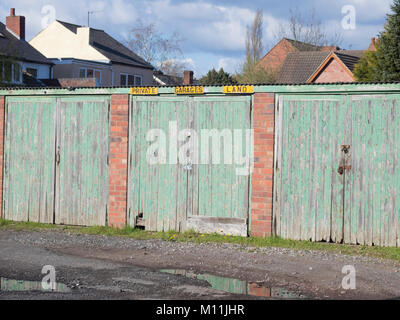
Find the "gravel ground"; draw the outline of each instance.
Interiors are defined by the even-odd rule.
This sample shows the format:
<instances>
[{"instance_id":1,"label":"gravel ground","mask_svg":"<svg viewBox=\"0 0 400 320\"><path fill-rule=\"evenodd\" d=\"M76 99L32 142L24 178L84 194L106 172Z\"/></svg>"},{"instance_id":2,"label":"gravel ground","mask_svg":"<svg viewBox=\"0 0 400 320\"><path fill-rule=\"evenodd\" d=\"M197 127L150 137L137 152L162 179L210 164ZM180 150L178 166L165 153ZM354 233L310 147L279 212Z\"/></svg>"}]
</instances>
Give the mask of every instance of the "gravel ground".
<instances>
[{"instance_id":1,"label":"gravel ground","mask_svg":"<svg viewBox=\"0 0 400 320\"><path fill-rule=\"evenodd\" d=\"M56 267L58 282L65 284L71 289L71 293L16 292L0 291L0 299L186 299L279 299L283 297L296 298L304 296L310 299L400 299L400 263L372 258L348 256L317 251L297 251L279 248L253 248L229 244L202 244L167 242L159 240L137 240L124 238L71 234L61 231L28 232L0 231L0 276L7 279L42 281L41 268L45 265L52 265ZM253 289L235 295L222 285L217 288L206 281L208 276L196 277L195 274L219 276L217 283L226 283L228 277ZM342 268L347 265L355 266L357 274L355 290L343 290L342 285ZM186 270L189 276L182 276L183 271L177 271L173 274L159 272L165 269Z\"/></svg>"}]
</instances>

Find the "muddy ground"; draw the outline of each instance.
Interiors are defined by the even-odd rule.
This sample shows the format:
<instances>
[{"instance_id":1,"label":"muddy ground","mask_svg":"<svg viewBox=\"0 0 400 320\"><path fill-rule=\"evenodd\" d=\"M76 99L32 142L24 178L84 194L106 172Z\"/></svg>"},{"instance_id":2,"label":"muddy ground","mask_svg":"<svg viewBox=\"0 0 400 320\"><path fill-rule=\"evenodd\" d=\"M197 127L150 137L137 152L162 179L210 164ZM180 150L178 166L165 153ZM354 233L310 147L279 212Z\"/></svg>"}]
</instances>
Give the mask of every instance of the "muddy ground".
<instances>
[{"instance_id":1,"label":"muddy ground","mask_svg":"<svg viewBox=\"0 0 400 320\"><path fill-rule=\"evenodd\" d=\"M157 299L178 300L199 299L203 300L248 299L400 299L400 263L377 259L311 251L296 251L278 248L254 248L228 244L202 244L167 242L159 240L139 240L111 237L70 234L62 231L18 232L8 231L0 231L0 270L1 284L0 299ZM23 286L21 281L34 281L41 283L43 276L40 271L44 265L53 265L56 270L57 281L66 290L62 292L53 292L34 290L28 285ZM354 266L357 273L355 290L343 290L342 285L342 268L347 265Z\"/></svg>"}]
</instances>

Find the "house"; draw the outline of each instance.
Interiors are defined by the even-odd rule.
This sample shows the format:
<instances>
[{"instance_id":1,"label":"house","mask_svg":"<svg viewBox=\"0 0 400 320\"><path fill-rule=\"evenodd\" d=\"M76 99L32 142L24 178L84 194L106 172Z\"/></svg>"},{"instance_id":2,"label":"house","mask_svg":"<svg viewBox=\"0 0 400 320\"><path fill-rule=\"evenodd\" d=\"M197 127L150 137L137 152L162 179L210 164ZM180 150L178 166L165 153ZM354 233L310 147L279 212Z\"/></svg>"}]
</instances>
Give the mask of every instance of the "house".
<instances>
[{"instance_id":1,"label":"house","mask_svg":"<svg viewBox=\"0 0 400 320\"><path fill-rule=\"evenodd\" d=\"M276 83L283 84L316 83L333 83L337 82L348 83L355 82L356 80L353 73L355 66L366 51L364 50L342 50L338 47L334 46L316 46L309 44L284 38L269 52L259 61L259 66L270 72L275 73ZM368 50L376 51L376 39L372 38Z\"/></svg>"},{"instance_id":2,"label":"house","mask_svg":"<svg viewBox=\"0 0 400 320\"><path fill-rule=\"evenodd\" d=\"M354 68L365 51L359 50L339 50L337 51L319 51L301 52L289 53L283 65L276 82L282 84L311 83L332 83L336 82L349 83L356 81L353 74Z\"/></svg>"},{"instance_id":3,"label":"house","mask_svg":"<svg viewBox=\"0 0 400 320\"><path fill-rule=\"evenodd\" d=\"M14 8L11 8L10 15L6 19L6 25L0 23L0 67L2 85L23 86L41 86L39 79L47 79L52 77L52 69L53 63L37 50L28 43L25 39L25 17L21 16L16 16Z\"/></svg>"},{"instance_id":4,"label":"house","mask_svg":"<svg viewBox=\"0 0 400 320\"><path fill-rule=\"evenodd\" d=\"M171 75L166 75L162 72L157 70L158 71L154 71L153 76L153 85L156 86L172 86L193 85L198 85L199 81L196 79L194 79L194 75L193 71L185 70L182 77Z\"/></svg>"},{"instance_id":5,"label":"house","mask_svg":"<svg viewBox=\"0 0 400 320\"><path fill-rule=\"evenodd\" d=\"M303 42L289 39L288 38L284 38L276 44L259 62L258 66L264 69L268 72L275 75L276 78L279 75L287 57L291 53L300 52L323 51L330 51L339 50L340 48L333 46L317 46Z\"/></svg>"},{"instance_id":6,"label":"house","mask_svg":"<svg viewBox=\"0 0 400 320\"><path fill-rule=\"evenodd\" d=\"M29 43L50 60L54 63L53 74L54 78L66 80L75 78L86 79L96 78L96 86L131 86L152 85L153 81L153 66L102 30L81 26L61 21L56 20L51 24L35 36Z\"/></svg>"}]
</instances>

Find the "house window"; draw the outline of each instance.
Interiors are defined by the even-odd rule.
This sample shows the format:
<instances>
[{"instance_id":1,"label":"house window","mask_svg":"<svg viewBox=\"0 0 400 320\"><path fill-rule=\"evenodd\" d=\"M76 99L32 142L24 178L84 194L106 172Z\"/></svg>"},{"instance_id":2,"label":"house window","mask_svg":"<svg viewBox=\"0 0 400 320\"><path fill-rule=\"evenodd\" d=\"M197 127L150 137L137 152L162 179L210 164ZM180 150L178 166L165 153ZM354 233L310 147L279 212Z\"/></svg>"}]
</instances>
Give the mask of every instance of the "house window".
<instances>
[{"instance_id":1,"label":"house window","mask_svg":"<svg viewBox=\"0 0 400 320\"><path fill-rule=\"evenodd\" d=\"M128 75L128 86L132 86L136 85L134 83L134 76L132 75Z\"/></svg>"},{"instance_id":2,"label":"house window","mask_svg":"<svg viewBox=\"0 0 400 320\"><path fill-rule=\"evenodd\" d=\"M38 76L38 70L34 68L27 68L26 71L28 74L35 78L39 77Z\"/></svg>"},{"instance_id":3,"label":"house window","mask_svg":"<svg viewBox=\"0 0 400 320\"><path fill-rule=\"evenodd\" d=\"M14 66L13 74L14 76L14 82L18 83L21 82L21 75L22 71L21 66L17 63L15 63Z\"/></svg>"},{"instance_id":4,"label":"house window","mask_svg":"<svg viewBox=\"0 0 400 320\"><path fill-rule=\"evenodd\" d=\"M121 81L120 85L123 86L141 86L142 84L142 76L140 75L135 75L121 74L120 81Z\"/></svg>"},{"instance_id":5,"label":"house window","mask_svg":"<svg viewBox=\"0 0 400 320\"><path fill-rule=\"evenodd\" d=\"M80 69L79 78L86 78L86 69Z\"/></svg>"},{"instance_id":6,"label":"house window","mask_svg":"<svg viewBox=\"0 0 400 320\"><path fill-rule=\"evenodd\" d=\"M13 64L11 62L7 61L6 61L3 66L3 77L4 81L9 82L11 82L13 77L12 76L13 68Z\"/></svg>"},{"instance_id":7,"label":"house window","mask_svg":"<svg viewBox=\"0 0 400 320\"><path fill-rule=\"evenodd\" d=\"M141 86L142 84L142 76L135 76L135 86Z\"/></svg>"},{"instance_id":8,"label":"house window","mask_svg":"<svg viewBox=\"0 0 400 320\"><path fill-rule=\"evenodd\" d=\"M122 86L126 86L127 84L127 75L125 74L121 74L120 79L120 85Z\"/></svg>"},{"instance_id":9,"label":"house window","mask_svg":"<svg viewBox=\"0 0 400 320\"><path fill-rule=\"evenodd\" d=\"M98 70L90 68L81 68L79 73L79 77L82 78L95 78L98 85L101 85L101 70Z\"/></svg>"},{"instance_id":10,"label":"house window","mask_svg":"<svg viewBox=\"0 0 400 320\"><path fill-rule=\"evenodd\" d=\"M0 62L0 82L13 83L20 83L21 81L21 72L22 74L21 66L17 63L9 61L2 61L4 62Z\"/></svg>"}]
</instances>

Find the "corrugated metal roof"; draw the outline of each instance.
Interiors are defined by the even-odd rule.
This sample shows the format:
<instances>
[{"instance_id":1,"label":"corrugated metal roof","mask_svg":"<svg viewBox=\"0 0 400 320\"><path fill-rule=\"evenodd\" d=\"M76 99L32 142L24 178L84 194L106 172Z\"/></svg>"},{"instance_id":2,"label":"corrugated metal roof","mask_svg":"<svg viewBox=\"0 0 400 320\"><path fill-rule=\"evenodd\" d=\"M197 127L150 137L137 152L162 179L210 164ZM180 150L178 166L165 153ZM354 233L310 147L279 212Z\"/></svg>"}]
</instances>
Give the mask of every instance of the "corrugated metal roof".
<instances>
[{"instance_id":1,"label":"corrugated metal roof","mask_svg":"<svg viewBox=\"0 0 400 320\"><path fill-rule=\"evenodd\" d=\"M293 83L289 84L285 83L275 83L253 84L240 84L240 86L269 87L267 86L276 87L280 86L285 87L310 86L326 86L349 85L386 85L399 84L400 86L400 81L394 81L390 82L355 82L351 83L347 82L318 83ZM64 89L69 90L72 88L48 87L0 87L0 90L42 90L60 90ZM107 87L73 87L72 89L76 90L83 89L120 89L130 89L132 86L111 86ZM224 87L218 83L214 85L206 85L202 87L206 87ZM161 88L173 88L176 86L158 86ZM189 87L192 85L181 85L184 87ZM149 86L141 86L144 87L156 87L153 85Z\"/></svg>"}]
</instances>

